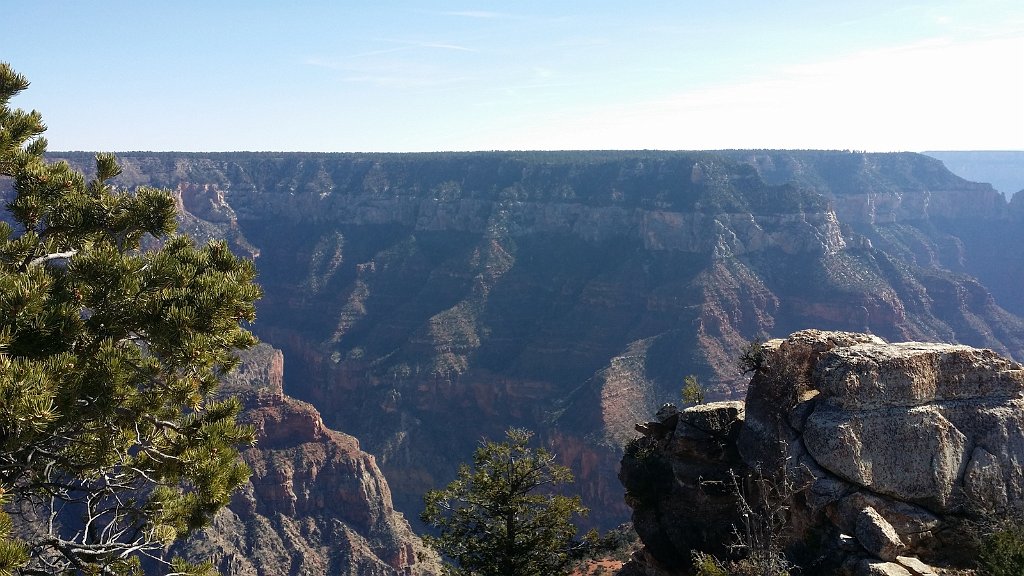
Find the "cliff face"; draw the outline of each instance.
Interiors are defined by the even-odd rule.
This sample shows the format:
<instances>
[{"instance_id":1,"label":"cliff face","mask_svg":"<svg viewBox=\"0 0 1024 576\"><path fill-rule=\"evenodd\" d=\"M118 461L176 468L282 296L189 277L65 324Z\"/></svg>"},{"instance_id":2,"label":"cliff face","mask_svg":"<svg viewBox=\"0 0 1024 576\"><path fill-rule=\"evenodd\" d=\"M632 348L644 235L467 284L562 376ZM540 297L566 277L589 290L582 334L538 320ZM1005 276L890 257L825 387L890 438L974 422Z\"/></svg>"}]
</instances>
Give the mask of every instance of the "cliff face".
<instances>
[{"instance_id":1,"label":"cliff face","mask_svg":"<svg viewBox=\"0 0 1024 576\"><path fill-rule=\"evenodd\" d=\"M289 393L315 404L330 426L355 434L379 460L401 509L411 516L421 508L421 494L448 481L482 436L499 437L508 425L531 427L576 470L580 489L596 523L613 526L627 515L614 474L622 444L632 436L632 423L678 393L683 374L696 373L717 397L741 397L745 384L734 365L740 345L756 335L782 334L808 327L869 331L891 340L959 341L1024 358L1024 323L999 305L1024 313L1021 297L1007 286L994 298L986 287L996 269L982 235L1020 228L1001 196L989 187L959 180L934 160L913 154L736 151L717 153L505 153L389 155L280 154L123 154L123 185L149 184L177 190L183 211L183 227L197 235L228 237L235 249L256 257L265 294L255 328L261 338L284 351L289 360L284 382ZM85 165L85 155L68 157Z\"/></svg>"},{"instance_id":2,"label":"cliff face","mask_svg":"<svg viewBox=\"0 0 1024 576\"><path fill-rule=\"evenodd\" d=\"M634 523L647 549L626 573L686 574L691 549L723 554L736 537L733 526L742 522L737 492L742 490L749 502L770 501L786 524L774 524L780 548L812 547L810 573L869 574L879 565L903 574L892 563L909 568L916 562L969 567L972 560L964 535L965 520L1024 510L1024 474L1018 464L1024 456L1024 366L992 352L960 345L911 342L890 344L873 335L809 330L766 343L745 403L715 403L685 410L663 409L657 421L637 428L645 435L633 444L623 460L621 476L634 511ZM736 476L742 480L733 491L728 488Z\"/></svg>"},{"instance_id":3,"label":"cliff face","mask_svg":"<svg viewBox=\"0 0 1024 576\"><path fill-rule=\"evenodd\" d=\"M241 456L253 471L250 481L233 499L230 505L215 516L213 524L180 547L179 553L194 559L211 559L221 573L234 575L341 574L356 576L423 576L441 573L435 557L425 549L402 515L393 509L390 491L373 457L361 451L356 439L325 427L318 412L312 406L282 394L283 358L281 352L263 343L247 353L239 370L231 375L222 392L242 397L245 407L242 419L257 429L257 446L245 450Z\"/></svg>"}]
</instances>

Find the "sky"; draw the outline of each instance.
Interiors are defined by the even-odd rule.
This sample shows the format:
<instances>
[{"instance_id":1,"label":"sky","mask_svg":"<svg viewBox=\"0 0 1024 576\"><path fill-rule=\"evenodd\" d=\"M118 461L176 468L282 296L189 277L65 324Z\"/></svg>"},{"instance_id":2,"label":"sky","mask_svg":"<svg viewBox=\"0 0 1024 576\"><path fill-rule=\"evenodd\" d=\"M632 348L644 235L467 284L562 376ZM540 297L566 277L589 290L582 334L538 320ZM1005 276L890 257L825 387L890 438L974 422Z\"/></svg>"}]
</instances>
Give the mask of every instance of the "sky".
<instances>
[{"instance_id":1,"label":"sky","mask_svg":"<svg viewBox=\"0 0 1024 576\"><path fill-rule=\"evenodd\" d=\"M33 83L12 105L42 112L51 150L164 151L310 151L379 152L501 150L798 148L885 151L964 150L1024 150L1024 3L1019 0L903 1L899 0L543 1L239 1L1 0L0 57Z\"/></svg>"}]
</instances>

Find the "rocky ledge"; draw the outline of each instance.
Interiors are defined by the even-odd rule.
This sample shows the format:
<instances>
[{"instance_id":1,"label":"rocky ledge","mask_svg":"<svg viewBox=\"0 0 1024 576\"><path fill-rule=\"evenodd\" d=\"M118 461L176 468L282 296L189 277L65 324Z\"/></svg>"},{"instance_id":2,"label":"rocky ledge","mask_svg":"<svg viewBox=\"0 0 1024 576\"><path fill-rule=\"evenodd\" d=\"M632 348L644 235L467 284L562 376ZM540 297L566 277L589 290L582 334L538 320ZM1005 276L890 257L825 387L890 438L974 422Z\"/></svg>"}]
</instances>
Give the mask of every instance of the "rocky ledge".
<instances>
[{"instance_id":1,"label":"rocky ledge","mask_svg":"<svg viewBox=\"0 0 1024 576\"><path fill-rule=\"evenodd\" d=\"M991 351L958 345L909 342L890 344L873 335L809 330L763 344L751 358L756 368L745 403L713 403L679 411L668 405L659 412L657 421L636 426L643 436L629 444L620 472L637 530L646 547L623 574L682 574L688 569L691 549L726 554L742 514L738 493L754 506L769 501L775 516L772 528L780 546L809 564L810 573L865 574L930 574L936 566L955 568L971 565L965 532L975 524L1024 507L1024 367Z\"/></svg>"}]
</instances>

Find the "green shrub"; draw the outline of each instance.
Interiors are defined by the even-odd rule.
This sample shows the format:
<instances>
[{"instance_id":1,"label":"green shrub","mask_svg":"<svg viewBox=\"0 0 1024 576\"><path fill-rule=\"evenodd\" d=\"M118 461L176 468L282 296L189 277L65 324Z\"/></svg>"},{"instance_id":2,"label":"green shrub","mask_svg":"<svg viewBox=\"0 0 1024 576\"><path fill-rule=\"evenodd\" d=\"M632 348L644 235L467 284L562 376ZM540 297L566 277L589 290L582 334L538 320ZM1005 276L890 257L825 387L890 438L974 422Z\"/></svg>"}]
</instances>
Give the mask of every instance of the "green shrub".
<instances>
[{"instance_id":1,"label":"green shrub","mask_svg":"<svg viewBox=\"0 0 1024 576\"><path fill-rule=\"evenodd\" d=\"M692 405L696 405L703 404L705 400L705 393L704 388L699 382L696 376L691 374L686 376L684 380L684 385L681 391L682 398L685 404Z\"/></svg>"},{"instance_id":2,"label":"green shrub","mask_svg":"<svg viewBox=\"0 0 1024 576\"><path fill-rule=\"evenodd\" d=\"M743 374L754 373L759 373L768 370L767 360L763 346L764 342L761 338L756 338L743 346L738 361L738 366Z\"/></svg>"},{"instance_id":3,"label":"green shrub","mask_svg":"<svg viewBox=\"0 0 1024 576\"><path fill-rule=\"evenodd\" d=\"M1024 524L1014 523L1003 527L989 535L983 537L978 557L979 566L984 574L992 576L1019 576L1024 574Z\"/></svg>"},{"instance_id":4,"label":"green shrub","mask_svg":"<svg viewBox=\"0 0 1024 576\"><path fill-rule=\"evenodd\" d=\"M789 576L790 572L780 564L777 557L770 557L754 556L736 561L723 562L714 556L700 551L692 551L692 563L695 576Z\"/></svg>"},{"instance_id":5,"label":"green shrub","mask_svg":"<svg viewBox=\"0 0 1024 576\"><path fill-rule=\"evenodd\" d=\"M725 569L720 561L712 555L699 551L692 551L692 559L694 571L696 576L729 576L729 572Z\"/></svg>"},{"instance_id":6,"label":"green shrub","mask_svg":"<svg viewBox=\"0 0 1024 576\"><path fill-rule=\"evenodd\" d=\"M625 447L625 456L622 462L622 474L621 479L626 489L626 500L633 509L645 509L654 506L661 496L670 490L674 477L671 466L658 452L656 442L646 437L640 437L629 441Z\"/></svg>"}]
</instances>

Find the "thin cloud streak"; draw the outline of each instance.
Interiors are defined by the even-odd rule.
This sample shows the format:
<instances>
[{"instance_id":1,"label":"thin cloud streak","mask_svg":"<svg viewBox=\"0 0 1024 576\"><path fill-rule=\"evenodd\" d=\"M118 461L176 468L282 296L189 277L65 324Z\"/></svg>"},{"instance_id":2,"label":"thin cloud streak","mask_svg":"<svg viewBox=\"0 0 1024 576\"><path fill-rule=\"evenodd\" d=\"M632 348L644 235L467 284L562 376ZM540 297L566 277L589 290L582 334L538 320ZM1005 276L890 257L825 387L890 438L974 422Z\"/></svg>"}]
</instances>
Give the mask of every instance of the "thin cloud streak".
<instances>
[{"instance_id":1,"label":"thin cloud streak","mask_svg":"<svg viewBox=\"0 0 1024 576\"><path fill-rule=\"evenodd\" d=\"M442 42L419 42L395 40L384 41L401 45L396 47L360 52L343 57L339 59L347 61L397 53L414 51L418 49L440 50L447 51L474 53L479 51L476 49L460 45ZM306 59L306 64L328 68L335 68L346 65L334 60L329 60L316 57Z\"/></svg>"},{"instance_id":2,"label":"thin cloud streak","mask_svg":"<svg viewBox=\"0 0 1024 576\"><path fill-rule=\"evenodd\" d=\"M476 11L470 10L468 11L449 11L441 12L440 15L477 19L503 19L510 20L518 19L522 18L511 14L491 11Z\"/></svg>"},{"instance_id":3,"label":"thin cloud streak","mask_svg":"<svg viewBox=\"0 0 1024 576\"><path fill-rule=\"evenodd\" d=\"M402 45L391 48L363 52L333 59L318 57L309 57L304 60L305 65L350 74L341 79L346 82L368 84L381 87L406 89L444 86L456 84L466 79L466 75L446 74L432 61L413 56L388 59L383 57L401 54L407 54L422 50L437 50L447 52L472 53L477 50L460 45L442 42L423 42L388 39L378 41Z\"/></svg>"},{"instance_id":4,"label":"thin cloud streak","mask_svg":"<svg viewBox=\"0 0 1024 576\"><path fill-rule=\"evenodd\" d=\"M478 50L468 47L456 44L444 42L428 42L416 41L394 40L389 39L383 41L404 45L400 49L414 49L418 48L435 49L455 51L466 52L477 52Z\"/></svg>"}]
</instances>

